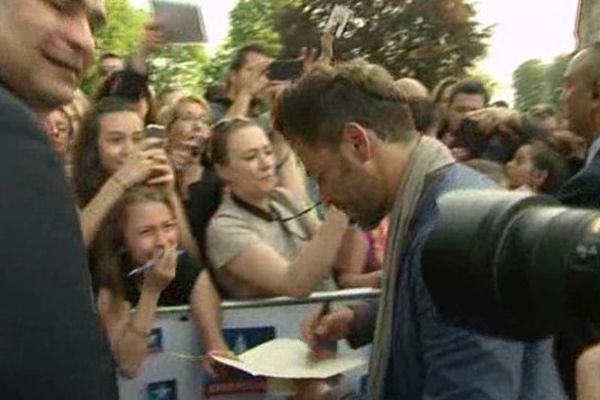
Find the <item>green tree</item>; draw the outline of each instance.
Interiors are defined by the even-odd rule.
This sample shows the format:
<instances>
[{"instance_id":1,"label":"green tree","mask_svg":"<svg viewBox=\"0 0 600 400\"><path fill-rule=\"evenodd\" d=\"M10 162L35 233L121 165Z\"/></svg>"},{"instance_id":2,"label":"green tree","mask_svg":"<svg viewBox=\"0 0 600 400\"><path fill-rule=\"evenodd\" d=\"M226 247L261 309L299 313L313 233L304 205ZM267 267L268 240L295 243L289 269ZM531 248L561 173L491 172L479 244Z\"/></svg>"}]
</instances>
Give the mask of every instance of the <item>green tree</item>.
<instances>
[{"instance_id":1,"label":"green tree","mask_svg":"<svg viewBox=\"0 0 600 400\"><path fill-rule=\"evenodd\" d=\"M551 63L545 63L537 59L527 60L518 67L513 74L513 86L515 90L515 107L522 111L526 111L537 104L546 103L553 105L559 109L561 106L561 98L563 77L568 64L572 56L568 54L558 55Z\"/></svg>"},{"instance_id":2,"label":"green tree","mask_svg":"<svg viewBox=\"0 0 600 400\"><path fill-rule=\"evenodd\" d=\"M487 47L486 41L491 35L491 27L480 27L475 20L474 8L463 0L340 0L335 3L348 6L354 14L343 38L336 41L334 52L337 60L366 56L372 62L384 65L395 77L414 77L430 87L446 76L462 76L485 54ZM292 57L298 54L300 47L308 45L318 47L319 37L333 6L332 2L327 0L302 0L301 5L283 7L276 17L276 30L280 34L284 47L283 56Z\"/></svg>"},{"instance_id":3,"label":"green tree","mask_svg":"<svg viewBox=\"0 0 600 400\"><path fill-rule=\"evenodd\" d=\"M525 62L516 69L513 74L513 85L516 91L515 100L515 107L521 111L525 111L538 104L544 102L545 98L545 76L547 67L540 59L533 59Z\"/></svg>"},{"instance_id":4,"label":"green tree","mask_svg":"<svg viewBox=\"0 0 600 400\"><path fill-rule=\"evenodd\" d=\"M131 6L128 0L106 0L107 24L98 34L98 45L100 52L105 51L114 52L122 56L126 56L132 53L138 44L142 34L143 29L150 19L148 14Z\"/></svg>"},{"instance_id":5,"label":"green tree","mask_svg":"<svg viewBox=\"0 0 600 400\"><path fill-rule=\"evenodd\" d=\"M107 24L97 33L97 44L98 50L95 55L98 57L107 52L115 53L124 57L132 53L142 37L143 26L151 19L145 12L132 7L128 0L106 0ZM95 67L84 77L81 87L86 94L92 95L99 83L99 76Z\"/></svg>"},{"instance_id":6,"label":"green tree","mask_svg":"<svg viewBox=\"0 0 600 400\"><path fill-rule=\"evenodd\" d=\"M545 78L546 91L545 96L545 102L553 105L558 109L560 109L562 102L563 79L568 65L573 55L571 54L564 54L555 58L553 62L547 67Z\"/></svg>"},{"instance_id":7,"label":"green tree","mask_svg":"<svg viewBox=\"0 0 600 400\"><path fill-rule=\"evenodd\" d=\"M195 94L203 94L203 89L207 83L208 78L204 72L209 60L203 45L199 44L191 44L187 45L165 46L157 51L152 61L152 66L151 81L155 90L159 93L166 89L171 88L185 89Z\"/></svg>"},{"instance_id":8,"label":"green tree","mask_svg":"<svg viewBox=\"0 0 600 400\"><path fill-rule=\"evenodd\" d=\"M229 16L229 32L224 44L218 50L204 70L204 74L213 82L219 81L225 72L232 56L238 48L250 43L258 43L264 46L270 56L276 56L282 48L280 35L275 29L275 23L274 19L280 9L293 2L293 0L239 0Z\"/></svg>"}]
</instances>

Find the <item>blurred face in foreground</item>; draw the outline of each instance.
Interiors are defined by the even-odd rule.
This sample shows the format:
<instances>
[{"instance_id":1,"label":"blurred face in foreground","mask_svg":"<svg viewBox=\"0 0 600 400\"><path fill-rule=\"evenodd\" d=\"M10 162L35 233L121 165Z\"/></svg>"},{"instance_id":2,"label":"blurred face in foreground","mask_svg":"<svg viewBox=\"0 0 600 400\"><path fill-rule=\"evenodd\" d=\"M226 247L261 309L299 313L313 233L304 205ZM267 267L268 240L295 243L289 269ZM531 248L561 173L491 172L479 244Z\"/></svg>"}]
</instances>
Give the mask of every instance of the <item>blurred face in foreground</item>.
<instances>
[{"instance_id":1,"label":"blurred face in foreground","mask_svg":"<svg viewBox=\"0 0 600 400\"><path fill-rule=\"evenodd\" d=\"M70 102L78 85L83 72L93 64L94 40L93 31L103 18L102 5L99 0L3 0L0 5L0 79L19 97L37 111L48 111Z\"/></svg>"}]
</instances>

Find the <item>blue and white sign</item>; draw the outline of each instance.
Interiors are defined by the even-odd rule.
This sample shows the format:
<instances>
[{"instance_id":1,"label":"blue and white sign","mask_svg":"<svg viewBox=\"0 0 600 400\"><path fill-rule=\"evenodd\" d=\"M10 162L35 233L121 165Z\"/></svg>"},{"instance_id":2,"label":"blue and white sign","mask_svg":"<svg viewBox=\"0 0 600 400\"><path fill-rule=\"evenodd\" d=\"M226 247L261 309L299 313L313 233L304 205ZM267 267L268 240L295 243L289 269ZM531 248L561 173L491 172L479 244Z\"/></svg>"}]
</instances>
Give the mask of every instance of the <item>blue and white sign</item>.
<instances>
[{"instance_id":1,"label":"blue and white sign","mask_svg":"<svg viewBox=\"0 0 600 400\"><path fill-rule=\"evenodd\" d=\"M148 351L151 353L158 353L163 351L163 332L162 328L158 327L151 330L148 346Z\"/></svg>"},{"instance_id":2,"label":"blue and white sign","mask_svg":"<svg viewBox=\"0 0 600 400\"><path fill-rule=\"evenodd\" d=\"M223 332L224 337L230 349L236 354L240 354L250 349L268 341L275 339L276 335L275 328L274 326L264 326L262 327L240 328L234 328L224 329Z\"/></svg>"},{"instance_id":3,"label":"blue and white sign","mask_svg":"<svg viewBox=\"0 0 600 400\"><path fill-rule=\"evenodd\" d=\"M177 400L177 386L175 380L169 380L167 381L156 382L148 384L147 389L147 400Z\"/></svg>"}]
</instances>

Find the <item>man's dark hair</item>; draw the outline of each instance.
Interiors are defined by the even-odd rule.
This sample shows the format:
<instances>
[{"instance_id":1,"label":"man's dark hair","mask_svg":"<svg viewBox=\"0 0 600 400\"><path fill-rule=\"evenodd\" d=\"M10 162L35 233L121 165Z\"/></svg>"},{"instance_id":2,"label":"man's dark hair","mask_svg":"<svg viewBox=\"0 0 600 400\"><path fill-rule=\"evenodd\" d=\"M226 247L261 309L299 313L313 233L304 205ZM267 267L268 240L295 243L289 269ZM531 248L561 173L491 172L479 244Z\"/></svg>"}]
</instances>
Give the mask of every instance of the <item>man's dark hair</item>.
<instances>
[{"instance_id":1,"label":"man's dark hair","mask_svg":"<svg viewBox=\"0 0 600 400\"><path fill-rule=\"evenodd\" d=\"M109 58L117 58L121 59L122 57L118 54L114 52L104 52L100 57L100 61L102 61Z\"/></svg>"},{"instance_id":2,"label":"man's dark hair","mask_svg":"<svg viewBox=\"0 0 600 400\"><path fill-rule=\"evenodd\" d=\"M497 100L491 104L491 107L508 108L510 108L509 104L506 101L502 100Z\"/></svg>"},{"instance_id":3,"label":"man's dark hair","mask_svg":"<svg viewBox=\"0 0 600 400\"><path fill-rule=\"evenodd\" d=\"M254 44L249 44L238 49L231 61L229 67L229 71L237 71L241 69L245 65L248 54L255 53L267 56L268 54L266 50L263 46L259 44L253 43Z\"/></svg>"},{"instance_id":4,"label":"man's dark hair","mask_svg":"<svg viewBox=\"0 0 600 400\"><path fill-rule=\"evenodd\" d=\"M481 95L484 99L484 104L488 104L490 96L484 85L480 80L471 78L460 81L453 86L448 100L448 104L452 104L456 96L460 94L475 95Z\"/></svg>"},{"instance_id":5,"label":"man's dark hair","mask_svg":"<svg viewBox=\"0 0 600 400\"><path fill-rule=\"evenodd\" d=\"M567 159L550 145L546 142L538 140L531 143L531 155L532 161L536 169L546 171L548 175L540 188L541 192L547 194L554 194L559 190L570 175Z\"/></svg>"},{"instance_id":6,"label":"man's dark hair","mask_svg":"<svg viewBox=\"0 0 600 400\"><path fill-rule=\"evenodd\" d=\"M340 142L342 129L346 123L355 122L372 130L380 139L391 142L408 142L417 135L405 96L394 84L392 76L382 67L362 61L353 61L340 64L335 67L319 66L294 86L285 91L275 112L276 120L276 129L284 133L286 137L297 138L309 145L324 143L336 149Z\"/></svg>"},{"instance_id":7,"label":"man's dark hair","mask_svg":"<svg viewBox=\"0 0 600 400\"><path fill-rule=\"evenodd\" d=\"M409 101L409 105L417 131L424 133L432 129L441 127L443 116L442 111L436 103L429 99L415 99Z\"/></svg>"}]
</instances>

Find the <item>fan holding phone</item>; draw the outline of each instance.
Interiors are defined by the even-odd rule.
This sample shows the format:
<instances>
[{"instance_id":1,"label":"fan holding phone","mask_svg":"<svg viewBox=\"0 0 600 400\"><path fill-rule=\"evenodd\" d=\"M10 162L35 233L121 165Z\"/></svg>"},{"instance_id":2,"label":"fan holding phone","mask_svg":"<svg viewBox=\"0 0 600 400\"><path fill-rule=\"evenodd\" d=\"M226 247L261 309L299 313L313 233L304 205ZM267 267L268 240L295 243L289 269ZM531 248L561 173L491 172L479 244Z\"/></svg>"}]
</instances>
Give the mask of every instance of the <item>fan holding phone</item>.
<instances>
[{"instance_id":1,"label":"fan holding phone","mask_svg":"<svg viewBox=\"0 0 600 400\"><path fill-rule=\"evenodd\" d=\"M173 198L180 227L183 246L191 255L196 255L198 251L190 233L179 200L175 191L175 176L164 149L164 140L156 138L144 138L143 121L133 105L126 100L115 98L106 98L101 101L91 110L83 121L81 134L75 144L73 180L78 201L81 208L80 223L85 243L88 247L94 240L107 215L122 198L125 192L137 185L163 186Z\"/></svg>"}]
</instances>

